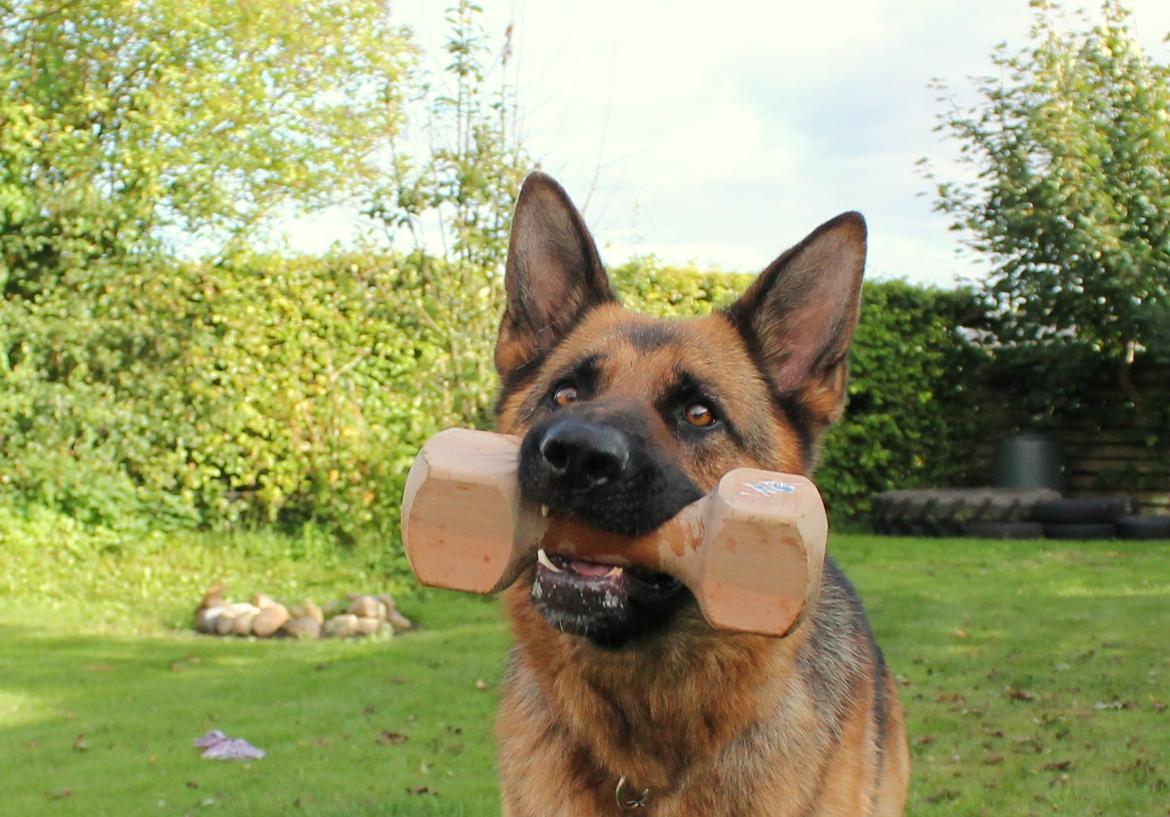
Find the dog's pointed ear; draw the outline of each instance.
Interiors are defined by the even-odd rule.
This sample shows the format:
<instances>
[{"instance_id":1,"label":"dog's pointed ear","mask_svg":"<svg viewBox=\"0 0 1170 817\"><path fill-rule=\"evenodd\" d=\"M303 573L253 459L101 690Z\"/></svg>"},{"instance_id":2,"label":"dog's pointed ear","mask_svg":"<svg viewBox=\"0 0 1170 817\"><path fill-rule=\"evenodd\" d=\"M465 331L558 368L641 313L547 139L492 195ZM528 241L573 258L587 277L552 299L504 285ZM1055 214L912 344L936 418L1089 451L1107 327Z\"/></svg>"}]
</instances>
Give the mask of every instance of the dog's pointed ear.
<instances>
[{"instance_id":1,"label":"dog's pointed ear","mask_svg":"<svg viewBox=\"0 0 1170 817\"><path fill-rule=\"evenodd\" d=\"M565 191L555 180L539 171L527 176L519 194L513 218L506 267L506 308L501 323L495 355L496 369L505 377L537 359L567 333L586 311L600 304L615 300L593 240L580 215Z\"/></svg>"},{"instance_id":2,"label":"dog's pointed ear","mask_svg":"<svg viewBox=\"0 0 1170 817\"><path fill-rule=\"evenodd\" d=\"M866 251L866 223L859 213L847 212L827 222L768 266L727 312L751 350L774 393L797 400L817 426L818 432L842 414L846 396L847 354L857 324Z\"/></svg>"}]
</instances>

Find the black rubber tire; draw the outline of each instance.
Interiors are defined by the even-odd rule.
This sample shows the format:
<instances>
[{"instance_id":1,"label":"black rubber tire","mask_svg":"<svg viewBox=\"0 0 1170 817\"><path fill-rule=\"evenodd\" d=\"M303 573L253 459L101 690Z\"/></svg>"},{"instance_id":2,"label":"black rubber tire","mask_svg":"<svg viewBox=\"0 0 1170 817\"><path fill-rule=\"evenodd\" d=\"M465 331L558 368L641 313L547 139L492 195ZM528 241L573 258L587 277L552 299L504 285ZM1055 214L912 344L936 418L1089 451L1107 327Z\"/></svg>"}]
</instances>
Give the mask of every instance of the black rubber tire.
<instances>
[{"instance_id":1,"label":"black rubber tire","mask_svg":"<svg viewBox=\"0 0 1170 817\"><path fill-rule=\"evenodd\" d=\"M1121 517L1131 513L1134 503L1131 497L1113 496L1111 497L1088 497L1037 502L1031 509L1030 520L1049 525L1113 524Z\"/></svg>"},{"instance_id":2,"label":"black rubber tire","mask_svg":"<svg viewBox=\"0 0 1170 817\"><path fill-rule=\"evenodd\" d=\"M1112 523L1052 523L1043 525L1044 532L1047 538L1066 540L1105 540L1117 538L1116 526Z\"/></svg>"},{"instance_id":3,"label":"black rubber tire","mask_svg":"<svg viewBox=\"0 0 1170 817\"><path fill-rule=\"evenodd\" d=\"M1033 505L1038 502L1060 498L1056 492L1042 489L1026 490L979 488L959 489L920 489L889 491L875 494L873 498L873 527L875 532L887 535L916 536L965 536L969 524L980 522L1017 522L1026 519Z\"/></svg>"},{"instance_id":4,"label":"black rubber tire","mask_svg":"<svg viewBox=\"0 0 1170 817\"><path fill-rule=\"evenodd\" d=\"M1117 534L1119 538L1131 540L1170 540L1170 516L1123 516L1116 523Z\"/></svg>"},{"instance_id":5,"label":"black rubber tire","mask_svg":"<svg viewBox=\"0 0 1170 817\"><path fill-rule=\"evenodd\" d=\"M977 522L967 525L966 535L972 537L1003 540L1014 539L1042 539L1045 535L1044 526L1038 523L1030 522Z\"/></svg>"}]
</instances>

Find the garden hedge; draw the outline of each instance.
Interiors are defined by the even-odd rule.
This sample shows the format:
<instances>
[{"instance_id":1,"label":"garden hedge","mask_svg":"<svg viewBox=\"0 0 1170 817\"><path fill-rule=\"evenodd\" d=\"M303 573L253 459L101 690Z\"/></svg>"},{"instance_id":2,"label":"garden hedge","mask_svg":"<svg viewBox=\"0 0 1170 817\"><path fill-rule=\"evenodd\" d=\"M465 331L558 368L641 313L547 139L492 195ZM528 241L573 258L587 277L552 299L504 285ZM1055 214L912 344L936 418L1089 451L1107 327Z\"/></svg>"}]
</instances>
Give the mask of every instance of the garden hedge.
<instances>
[{"instance_id":1,"label":"garden hedge","mask_svg":"<svg viewBox=\"0 0 1170 817\"><path fill-rule=\"evenodd\" d=\"M241 525L322 526L344 539L385 547L396 539L400 490L413 455L426 437L450 423L487 425L497 383L489 363L499 300L498 282L428 259L348 254L326 258L251 257L223 266L152 261L68 274L35 298L7 297L0 307L0 475L6 495L60 509L84 521L116 526L132 519L162 525L222 528ZM951 483L966 466L963 409L971 350L952 329L970 302L966 294L926 289L895 281L868 284L854 352L849 413L826 442L818 478L837 522L865 516L871 493L889 488ZM640 260L613 270L615 286L630 306L663 316L701 313L731 300L751 277L668 267Z\"/></svg>"}]
</instances>

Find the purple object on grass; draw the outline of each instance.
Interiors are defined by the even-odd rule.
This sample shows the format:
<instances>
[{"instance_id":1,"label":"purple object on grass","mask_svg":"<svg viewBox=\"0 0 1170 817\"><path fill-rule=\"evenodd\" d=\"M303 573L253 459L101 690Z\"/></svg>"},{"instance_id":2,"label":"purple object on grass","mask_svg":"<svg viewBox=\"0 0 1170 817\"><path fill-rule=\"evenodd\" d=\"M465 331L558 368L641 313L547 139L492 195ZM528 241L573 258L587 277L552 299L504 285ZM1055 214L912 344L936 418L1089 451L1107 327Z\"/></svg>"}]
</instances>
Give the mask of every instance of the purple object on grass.
<instances>
[{"instance_id":1,"label":"purple object on grass","mask_svg":"<svg viewBox=\"0 0 1170 817\"><path fill-rule=\"evenodd\" d=\"M204 750L201 756L206 759L241 760L261 759L266 756L266 752L254 746L242 738L232 738L227 736L220 730L212 730L202 737L194 740L194 745Z\"/></svg>"}]
</instances>

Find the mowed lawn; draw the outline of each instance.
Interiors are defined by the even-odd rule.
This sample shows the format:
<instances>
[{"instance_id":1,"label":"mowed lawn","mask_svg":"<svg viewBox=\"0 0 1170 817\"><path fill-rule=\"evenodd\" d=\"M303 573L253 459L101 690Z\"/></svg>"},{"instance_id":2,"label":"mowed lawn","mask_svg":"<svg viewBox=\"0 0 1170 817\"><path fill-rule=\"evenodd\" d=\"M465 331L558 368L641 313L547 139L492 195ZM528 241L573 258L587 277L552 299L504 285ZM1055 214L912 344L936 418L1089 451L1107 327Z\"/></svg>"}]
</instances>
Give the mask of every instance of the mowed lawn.
<instances>
[{"instance_id":1,"label":"mowed lawn","mask_svg":"<svg viewBox=\"0 0 1170 817\"><path fill-rule=\"evenodd\" d=\"M0 815L498 815L491 731L509 637L496 602L447 593L400 594L400 607L422 625L419 632L383 641L293 643L211 639L180 630L203 585L224 577L240 597L258 589L291 599L386 587L376 570L355 560L297 551L294 561L262 537L155 539L151 546L92 558L74 548L0 550ZM1170 542L1089 543L926 540L836 535L830 547L862 591L907 709L913 762L910 815L1168 815L1170 802ZM270 753L264 760L242 763L202 761L190 741L212 727L246 738Z\"/></svg>"}]
</instances>

